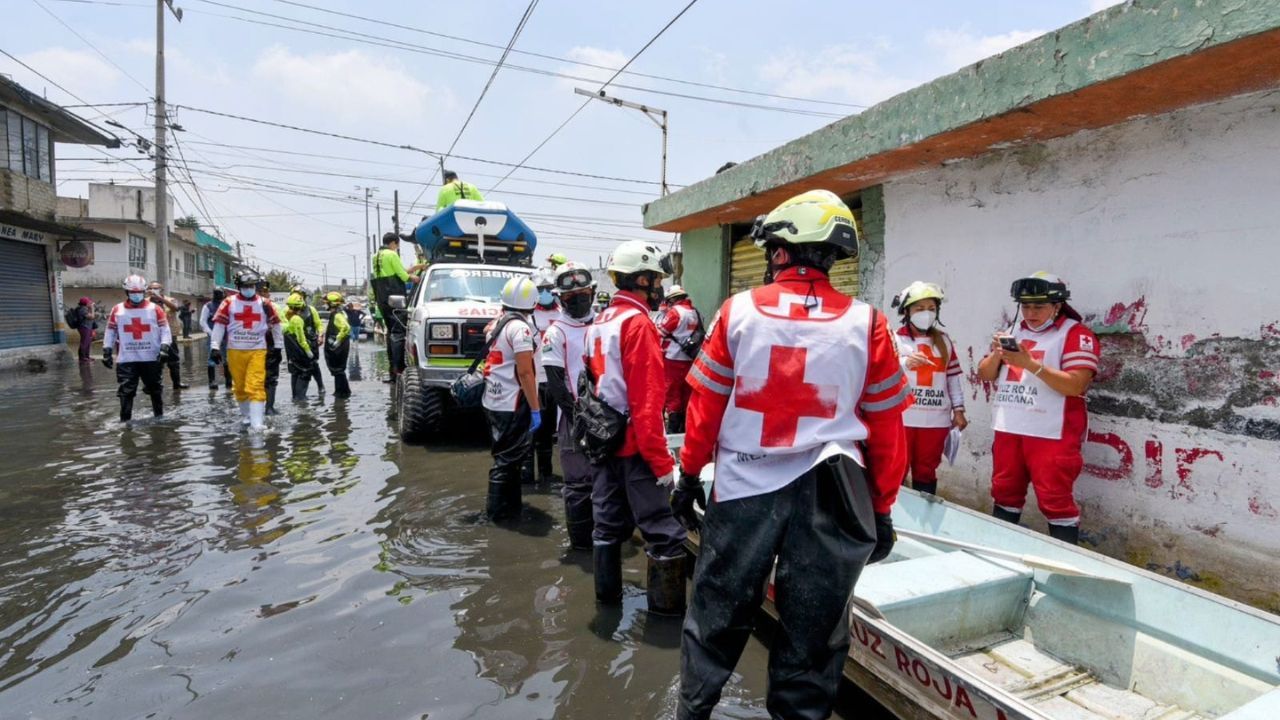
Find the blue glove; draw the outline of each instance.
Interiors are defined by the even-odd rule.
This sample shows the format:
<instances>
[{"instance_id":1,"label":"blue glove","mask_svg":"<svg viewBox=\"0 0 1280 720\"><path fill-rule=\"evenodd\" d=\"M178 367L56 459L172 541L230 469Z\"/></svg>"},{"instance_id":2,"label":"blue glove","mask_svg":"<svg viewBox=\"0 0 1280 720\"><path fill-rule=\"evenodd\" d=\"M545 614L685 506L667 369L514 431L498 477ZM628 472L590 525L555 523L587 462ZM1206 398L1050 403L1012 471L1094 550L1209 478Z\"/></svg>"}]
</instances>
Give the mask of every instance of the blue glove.
<instances>
[{"instance_id":1,"label":"blue glove","mask_svg":"<svg viewBox=\"0 0 1280 720\"><path fill-rule=\"evenodd\" d=\"M531 423L529 433L532 434L536 432L540 427L542 423L541 412L540 410L531 411Z\"/></svg>"}]
</instances>

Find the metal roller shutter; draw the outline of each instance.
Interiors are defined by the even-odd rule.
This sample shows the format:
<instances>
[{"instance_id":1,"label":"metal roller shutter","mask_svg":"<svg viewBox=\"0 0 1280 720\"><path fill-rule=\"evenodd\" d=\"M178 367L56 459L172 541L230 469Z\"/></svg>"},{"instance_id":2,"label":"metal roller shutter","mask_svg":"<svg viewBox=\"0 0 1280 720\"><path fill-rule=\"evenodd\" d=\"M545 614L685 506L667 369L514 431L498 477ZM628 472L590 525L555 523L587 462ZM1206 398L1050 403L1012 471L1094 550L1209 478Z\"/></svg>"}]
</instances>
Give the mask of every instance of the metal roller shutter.
<instances>
[{"instance_id":1,"label":"metal roller shutter","mask_svg":"<svg viewBox=\"0 0 1280 720\"><path fill-rule=\"evenodd\" d=\"M57 342L48 286L45 246L0 239L0 285L5 295L5 309L0 312L0 349L49 344Z\"/></svg>"},{"instance_id":2,"label":"metal roller shutter","mask_svg":"<svg viewBox=\"0 0 1280 720\"><path fill-rule=\"evenodd\" d=\"M731 248L729 293L732 294L762 285L766 267L764 252L757 248L749 238L744 237L735 241ZM840 261L833 266L830 276L833 286L841 292L856 297L859 289L858 260L857 257ZM860 235L862 234L861 211L856 208L853 212L856 225Z\"/></svg>"}]
</instances>

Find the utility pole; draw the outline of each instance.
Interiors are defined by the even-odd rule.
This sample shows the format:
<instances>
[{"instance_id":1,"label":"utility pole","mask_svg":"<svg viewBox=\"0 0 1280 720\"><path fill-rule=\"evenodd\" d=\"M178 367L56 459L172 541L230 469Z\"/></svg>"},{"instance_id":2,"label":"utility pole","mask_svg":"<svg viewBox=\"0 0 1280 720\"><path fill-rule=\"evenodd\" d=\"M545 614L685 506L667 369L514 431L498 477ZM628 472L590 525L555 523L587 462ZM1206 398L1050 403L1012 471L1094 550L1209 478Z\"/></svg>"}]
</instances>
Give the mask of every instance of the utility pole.
<instances>
[{"instance_id":1,"label":"utility pole","mask_svg":"<svg viewBox=\"0 0 1280 720\"><path fill-rule=\"evenodd\" d=\"M365 231L366 243L366 255L367 277L371 283L373 276L373 258L376 251L377 243L374 241L370 231L369 214L369 202L374 192L378 191L378 188L355 186L357 190L364 190L365 217L366 225Z\"/></svg>"},{"instance_id":2,"label":"utility pole","mask_svg":"<svg viewBox=\"0 0 1280 720\"><path fill-rule=\"evenodd\" d=\"M157 241L157 281L168 289L169 265L169 249L166 174L167 164L166 125L164 37L165 9L171 11L180 23L182 16L182 10L173 6L173 0L157 0L156 43L155 131L155 221Z\"/></svg>"},{"instance_id":3,"label":"utility pole","mask_svg":"<svg viewBox=\"0 0 1280 720\"><path fill-rule=\"evenodd\" d=\"M322 263L322 294L327 292L328 283L327 278L327 263Z\"/></svg>"},{"instance_id":4,"label":"utility pole","mask_svg":"<svg viewBox=\"0 0 1280 720\"><path fill-rule=\"evenodd\" d=\"M400 211L398 190L394 190L394 211L392 219L393 223L393 230L398 237L400 233Z\"/></svg>"},{"instance_id":5,"label":"utility pole","mask_svg":"<svg viewBox=\"0 0 1280 720\"><path fill-rule=\"evenodd\" d=\"M666 196L669 192L667 181L668 137L668 111L624 100L607 95L602 91L592 91L581 88L574 88L576 94L599 100L620 107L635 109L640 111L660 128L662 133L661 160L661 195Z\"/></svg>"}]
</instances>

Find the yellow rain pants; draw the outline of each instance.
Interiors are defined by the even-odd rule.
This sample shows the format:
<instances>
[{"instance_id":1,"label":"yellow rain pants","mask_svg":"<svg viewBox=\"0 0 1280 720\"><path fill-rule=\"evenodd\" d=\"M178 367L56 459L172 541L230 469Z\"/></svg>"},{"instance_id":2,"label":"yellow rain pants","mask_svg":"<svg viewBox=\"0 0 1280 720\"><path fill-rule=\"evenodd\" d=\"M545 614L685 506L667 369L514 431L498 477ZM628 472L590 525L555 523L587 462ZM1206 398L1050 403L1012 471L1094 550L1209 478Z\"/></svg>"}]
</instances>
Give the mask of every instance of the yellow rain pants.
<instances>
[{"instance_id":1,"label":"yellow rain pants","mask_svg":"<svg viewBox=\"0 0 1280 720\"><path fill-rule=\"evenodd\" d=\"M251 401L256 402L264 402L268 399L265 385L267 349L242 350L228 349L226 358L232 375L234 397L237 402Z\"/></svg>"}]
</instances>

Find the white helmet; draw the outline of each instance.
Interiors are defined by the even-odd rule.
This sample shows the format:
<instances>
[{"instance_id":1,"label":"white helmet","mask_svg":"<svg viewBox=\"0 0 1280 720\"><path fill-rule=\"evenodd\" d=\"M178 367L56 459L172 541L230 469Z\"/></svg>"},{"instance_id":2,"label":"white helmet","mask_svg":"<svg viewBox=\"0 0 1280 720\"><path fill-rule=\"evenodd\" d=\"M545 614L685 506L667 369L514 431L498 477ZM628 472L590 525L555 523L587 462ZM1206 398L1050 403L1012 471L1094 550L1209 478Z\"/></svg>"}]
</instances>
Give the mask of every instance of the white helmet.
<instances>
[{"instance_id":1,"label":"white helmet","mask_svg":"<svg viewBox=\"0 0 1280 720\"><path fill-rule=\"evenodd\" d=\"M540 267L533 271L531 278L537 288L549 287L555 285L557 271L549 267Z\"/></svg>"},{"instance_id":2,"label":"white helmet","mask_svg":"<svg viewBox=\"0 0 1280 720\"><path fill-rule=\"evenodd\" d=\"M667 300L675 300L682 297L687 297L688 293L682 286L677 284L678 285L672 285L670 289L665 296Z\"/></svg>"},{"instance_id":3,"label":"white helmet","mask_svg":"<svg viewBox=\"0 0 1280 720\"><path fill-rule=\"evenodd\" d=\"M122 288L127 292L142 292L146 291L148 285L146 279L142 276L137 274L133 274L126 277L122 284Z\"/></svg>"},{"instance_id":4,"label":"white helmet","mask_svg":"<svg viewBox=\"0 0 1280 720\"><path fill-rule=\"evenodd\" d=\"M665 278L669 274L662 266L661 262L664 254L658 246L642 241L634 240L621 243L609 257L607 268L608 272L614 272L624 275L645 271L651 271Z\"/></svg>"},{"instance_id":5,"label":"white helmet","mask_svg":"<svg viewBox=\"0 0 1280 720\"><path fill-rule=\"evenodd\" d=\"M517 310L529 311L535 307L538 295L537 287L529 277L522 276L513 278L507 281L502 290L500 296L502 305Z\"/></svg>"},{"instance_id":6,"label":"white helmet","mask_svg":"<svg viewBox=\"0 0 1280 720\"><path fill-rule=\"evenodd\" d=\"M570 292L581 289L595 289L596 284L590 271L584 266L572 261L567 261L560 265L555 275L555 288L557 293Z\"/></svg>"}]
</instances>

